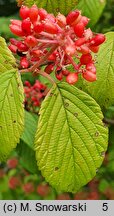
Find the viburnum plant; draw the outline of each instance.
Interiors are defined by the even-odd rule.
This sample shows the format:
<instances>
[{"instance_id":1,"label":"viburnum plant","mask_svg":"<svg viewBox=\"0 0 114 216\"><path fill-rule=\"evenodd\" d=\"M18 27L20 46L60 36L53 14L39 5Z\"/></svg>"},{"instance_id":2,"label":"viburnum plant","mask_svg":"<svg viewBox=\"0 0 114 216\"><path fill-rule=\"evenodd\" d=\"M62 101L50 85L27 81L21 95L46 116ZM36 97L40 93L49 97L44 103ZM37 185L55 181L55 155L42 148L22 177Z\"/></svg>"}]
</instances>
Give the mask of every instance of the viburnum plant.
<instances>
[{"instance_id":1,"label":"viburnum plant","mask_svg":"<svg viewBox=\"0 0 114 216\"><path fill-rule=\"evenodd\" d=\"M108 128L103 119L103 110L114 103L114 94L112 90L114 78L110 79L111 75L106 72L110 70L110 64L112 60L112 54L110 54L111 44L113 33L109 33L106 35L94 33L88 26L89 18L83 15L80 9L76 9L72 10L66 15L59 12L55 15L40 7L34 3L39 3L39 1L34 1L32 6L29 1L18 1L22 4L19 12L21 20L11 20L10 30L18 38L11 38L7 49L4 39L0 38L0 79L1 83L0 92L1 97L0 102L0 159L5 160L11 151L19 142L24 126L24 104L27 110L32 111L31 106L40 106L38 125L35 135L35 143L34 148L38 166L46 180L58 191L74 192L78 191L81 187L89 182L95 175L102 163L107 149L108 139ZM23 89L21 79L21 75L25 74L30 72L37 80L33 86L26 80L24 89L26 98L24 103ZM39 77L41 76L46 78L51 82L52 86L50 89L44 84L40 82ZM28 138L24 134L24 141ZM81 2L77 7L80 8Z\"/></svg>"}]
</instances>

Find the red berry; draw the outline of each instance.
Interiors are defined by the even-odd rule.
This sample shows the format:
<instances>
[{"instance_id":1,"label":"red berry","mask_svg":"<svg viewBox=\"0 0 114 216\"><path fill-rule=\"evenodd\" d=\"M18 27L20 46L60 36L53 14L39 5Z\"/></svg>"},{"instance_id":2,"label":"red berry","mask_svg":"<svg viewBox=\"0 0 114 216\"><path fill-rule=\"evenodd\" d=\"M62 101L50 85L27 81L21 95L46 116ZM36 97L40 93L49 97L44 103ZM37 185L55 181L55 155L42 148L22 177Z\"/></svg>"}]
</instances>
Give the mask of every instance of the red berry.
<instances>
[{"instance_id":1,"label":"red berry","mask_svg":"<svg viewBox=\"0 0 114 216\"><path fill-rule=\"evenodd\" d=\"M105 39L105 35L101 34L97 34L93 39L92 37L91 43L92 45L97 46L98 46L104 42L106 38Z\"/></svg>"},{"instance_id":2,"label":"red berry","mask_svg":"<svg viewBox=\"0 0 114 216\"><path fill-rule=\"evenodd\" d=\"M39 33L43 31L44 31L44 24L43 23L39 23L34 25L34 29L35 33Z\"/></svg>"},{"instance_id":3,"label":"red berry","mask_svg":"<svg viewBox=\"0 0 114 216\"><path fill-rule=\"evenodd\" d=\"M30 182L23 185L23 190L26 194L30 194L34 192L34 187L33 183Z\"/></svg>"},{"instance_id":4,"label":"red berry","mask_svg":"<svg viewBox=\"0 0 114 216\"><path fill-rule=\"evenodd\" d=\"M11 44L9 45L8 46L8 47L11 51L13 53L17 53L17 47L15 45Z\"/></svg>"},{"instance_id":5,"label":"red berry","mask_svg":"<svg viewBox=\"0 0 114 216\"><path fill-rule=\"evenodd\" d=\"M33 55L35 57L40 57L42 55L42 51L38 49L37 50L33 50L31 51L31 55Z\"/></svg>"},{"instance_id":6,"label":"red berry","mask_svg":"<svg viewBox=\"0 0 114 216\"><path fill-rule=\"evenodd\" d=\"M61 27L65 27L66 23L66 18L63 14L59 13L56 18L57 24Z\"/></svg>"},{"instance_id":7,"label":"red berry","mask_svg":"<svg viewBox=\"0 0 114 216\"><path fill-rule=\"evenodd\" d=\"M46 22L44 24L44 30L49 33L52 34L57 34L58 33L58 29L56 25L53 24L55 23L53 23L48 20L46 20Z\"/></svg>"},{"instance_id":8,"label":"red berry","mask_svg":"<svg viewBox=\"0 0 114 216\"><path fill-rule=\"evenodd\" d=\"M28 51L28 47L26 46L27 45L22 42L20 40L17 45L18 51L23 52L24 52Z\"/></svg>"},{"instance_id":9,"label":"red berry","mask_svg":"<svg viewBox=\"0 0 114 216\"><path fill-rule=\"evenodd\" d=\"M15 189L20 185L20 181L18 177L14 176L13 176L11 177L10 178L8 184L10 189Z\"/></svg>"},{"instance_id":10,"label":"red berry","mask_svg":"<svg viewBox=\"0 0 114 216\"><path fill-rule=\"evenodd\" d=\"M33 5L30 9L30 11L29 16L32 23L36 22L38 17L38 7L35 5Z\"/></svg>"},{"instance_id":11,"label":"red berry","mask_svg":"<svg viewBox=\"0 0 114 216\"><path fill-rule=\"evenodd\" d=\"M63 76L62 72L58 73L56 73L56 77L60 82L62 80Z\"/></svg>"},{"instance_id":12,"label":"red berry","mask_svg":"<svg viewBox=\"0 0 114 216\"><path fill-rule=\"evenodd\" d=\"M30 9L26 6L22 5L20 9L20 17L23 19L25 19L29 17L29 15Z\"/></svg>"},{"instance_id":13,"label":"red berry","mask_svg":"<svg viewBox=\"0 0 114 216\"><path fill-rule=\"evenodd\" d=\"M46 66L45 71L46 73L50 74L54 69L54 65L52 64L50 64Z\"/></svg>"},{"instance_id":14,"label":"red berry","mask_svg":"<svg viewBox=\"0 0 114 216\"><path fill-rule=\"evenodd\" d=\"M21 27L17 25L12 25L11 23L10 28L11 32L16 35L20 37L24 36L24 32L23 32Z\"/></svg>"},{"instance_id":15,"label":"red berry","mask_svg":"<svg viewBox=\"0 0 114 216\"><path fill-rule=\"evenodd\" d=\"M76 48L74 44L66 46L65 51L68 55L73 56L75 54L76 50Z\"/></svg>"},{"instance_id":16,"label":"red berry","mask_svg":"<svg viewBox=\"0 0 114 216\"><path fill-rule=\"evenodd\" d=\"M11 24L12 25L16 25L21 27L22 21L13 19L10 20Z\"/></svg>"},{"instance_id":17,"label":"red berry","mask_svg":"<svg viewBox=\"0 0 114 216\"><path fill-rule=\"evenodd\" d=\"M70 72L67 70L62 70L62 74L65 76L67 76Z\"/></svg>"},{"instance_id":18,"label":"red berry","mask_svg":"<svg viewBox=\"0 0 114 216\"><path fill-rule=\"evenodd\" d=\"M45 9L41 8L38 10L38 15L39 15L41 20L44 20L45 19L47 15L47 11Z\"/></svg>"},{"instance_id":19,"label":"red berry","mask_svg":"<svg viewBox=\"0 0 114 216\"><path fill-rule=\"evenodd\" d=\"M31 22L29 18L26 18L28 19L24 19L22 22L22 26L21 24L22 30L26 35L27 35L31 33Z\"/></svg>"},{"instance_id":20,"label":"red berry","mask_svg":"<svg viewBox=\"0 0 114 216\"><path fill-rule=\"evenodd\" d=\"M90 53L90 49L85 45L83 45L81 46L80 47L79 53L80 51L82 54L86 54Z\"/></svg>"},{"instance_id":21,"label":"red berry","mask_svg":"<svg viewBox=\"0 0 114 216\"><path fill-rule=\"evenodd\" d=\"M46 19L47 19L52 22L55 23L56 21L56 19L54 15L52 14L47 14Z\"/></svg>"},{"instance_id":22,"label":"red berry","mask_svg":"<svg viewBox=\"0 0 114 216\"><path fill-rule=\"evenodd\" d=\"M66 80L68 83L73 85L74 84L78 81L78 74L76 73L70 73L66 78Z\"/></svg>"},{"instance_id":23,"label":"red berry","mask_svg":"<svg viewBox=\"0 0 114 216\"><path fill-rule=\"evenodd\" d=\"M89 63L86 65L86 69L91 72L91 73L96 74L96 68L93 63Z\"/></svg>"},{"instance_id":24,"label":"red berry","mask_svg":"<svg viewBox=\"0 0 114 216\"><path fill-rule=\"evenodd\" d=\"M29 67L29 63L26 57L21 57L20 64L23 69L24 67L24 69Z\"/></svg>"},{"instance_id":25,"label":"red berry","mask_svg":"<svg viewBox=\"0 0 114 216\"><path fill-rule=\"evenodd\" d=\"M24 84L28 87L29 87L30 89L31 85L29 81L25 81Z\"/></svg>"},{"instance_id":26,"label":"red berry","mask_svg":"<svg viewBox=\"0 0 114 216\"><path fill-rule=\"evenodd\" d=\"M85 27L89 22L90 18L89 20L86 16L82 16L80 20L80 22L84 24Z\"/></svg>"},{"instance_id":27,"label":"red berry","mask_svg":"<svg viewBox=\"0 0 114 216\"><path fill-rule=\"evenodd\" d=\"M37 41L37 40L34 36L30 35L28 36L27 36L25 40L25 44L30 47L32 47L36 46L38 42Z\"/></svg>"},{"instance_id":28,"label":"red berry","mask_svg":"<svg viewBox=\"0 0 114 216\"><path fill-rule=\"evenodd\" d=\"M75 21L76 23L76 21L80 14L80 11L78 10L74 10L76 11L72 11L67 15L66 19L66 23L69 25L72 25Z\"/></svg>"},{"instance_id":29,"label":"red berry","mask_svg":"<svg viewBox=\"0 0 114 216\"><path fill-rule=\"evenodd\" d=\"M7 164L8 168L12 169L17 167L18 163L18 162L17 158L11 158L13 159L9 159L7 162Z\"/></svg>"},{"instance_id":30,"label":"red berry","mask_svg":"<svg viewBox=\"0 0 114 216\"><path fill-rule=\"evenodd\" d=\"M17 46L17 45L19 41L13 38L10 38L10 43L13 45Z\"/></svg>"},{"instance_id":31,"label":"red berry","mask_svg":"<svg viewBox=\"0 0 114 216\"><path fill-rule=\"evenodd\" d=\"M85 37L81 37L83 38L80 38L75 41L75 45L78 46L79 46L83 45L86 41Z\"/></svg>"},{"instance_id":32,"label":"red berry","mask_svg":"<svg viewBox=\"0 0 114 216\"><path fill-rule=\"evenodd\" d=\"M90 82L93 82L97 80L96 76L97 75L93 73L88 70L85 70L87 71L82 74L83 78Z\"/></svg>"},{"instance_id":33,"label":"red berry","mask_svg":"<svg viewBox=\"0 0 114 216\"><path fill-rule=\"evenodd\" d=\"M44 184L39 184L37 188L37 192L41 197L45 197L49 195L48 194L50 193L50 188L47 184L43 185Z\"/></svg>"},{"instance_id":34,"label":"red berry","mask_svg":"<svg viewBox=\"0 0 114 216\"><path fill-rule=\"evenodd\" d=\"M84 64L85 65L92 62L92 57L90 53L86 54L83 54L80 59L81 64L83 65Z\"/></svg>"},{"instance_id":35,"label":"red berry","mask_svg":"<svg viewBox=\"0 0 114 216\"><path fill-rule=\"evenodd\" d=\"M74 26L74 30L75 34L79 37L83 37L82 36L84 32L84 28L85 28L83 23L79 22L81 23L78 23L78 24Z\"/></svg>"},{"instance_id":36,"label":"red berry","mask_svg":"<svg viewBox=\"0 0 114 216\"><path fill-rule=\"evenodd\" d=\"M96 46L93 45L89 46L89 48L92 52L97 53L99 50L99 46Z\"/></svg>"}]
</instances>

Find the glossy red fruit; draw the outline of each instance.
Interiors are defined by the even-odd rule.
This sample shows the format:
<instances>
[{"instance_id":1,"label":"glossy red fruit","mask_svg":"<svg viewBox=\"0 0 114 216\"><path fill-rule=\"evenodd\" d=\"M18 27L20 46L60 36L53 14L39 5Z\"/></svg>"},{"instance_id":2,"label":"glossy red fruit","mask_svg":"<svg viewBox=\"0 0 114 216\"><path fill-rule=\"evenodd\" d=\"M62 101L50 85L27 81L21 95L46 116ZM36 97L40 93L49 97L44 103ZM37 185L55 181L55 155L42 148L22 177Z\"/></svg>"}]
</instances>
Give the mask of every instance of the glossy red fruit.
<instances>
[{"instance_id":1,"label":"glossy red fruit","mask_svg":"<svg viewBox=\"0 0 114 216\"><path fill-rule=\"evenodd\" d=\"M88 24L90 19L85 16L82 16L80 20L80 23L81 21L84 25L85 26Z\"/></svg>"},{"instance_id":2,"label":"glossy red fruit","mask_svg":"<svg viewBox=\"0 0 114 216\"><path fill-rule=\"evenodd\" d=\"M12 44L11 44L7 46L9 47L8 48L12 51L11 52L16 54L17 52L17 46L16 46Z\"/></svg>"},{"instance_id":3,"label":"glossy red fruit","mask_svg":"<svg viewBox=\"0 0 114 216\"><path fill-rule=\"evenodd\" d=\"M29 67L29 63L26 57L21 57L20 62L21 67L24 69L28 68Z\"/></svg>"},{"instance_id":4,"label":"glossy red fruit","mask_svg":"<svg viewBox=\"0 0 114 216\"><path fill-rule=\"evenodd\" d=\"M29 15L30 9L26 6L22 5L20 9L20 13L19 11L20 15L20 17L23 19L25 19L29 17Z\"/></svg>"},{"instance_id":5,"label":"glossy red fruit","mask_svg":"<svg viewBox=\"0 0 114 216\"><path fill-rule=\"evenodd\" d=\"M63 14L59 13L56 18L57 24L61 27L65 27L66 23L66 18Z\"/></svg>"},{"instance_id":6,"label":"glossy red fruit","mask_svg":"<svg viewBox=\"0 0 114 216\"><path fill-rule=\"evenodd\" d=\"M33 5L30 9L29 16L32 23L36 22L38 17L38 7L35 5Z\"/></svg>"},{"instance_id":7,"label":"glossy red fruit","mask_svg":"<svg viewBox=\"0 0 114 216\"><path fill-rule=\"evenodd\" d=\"M80 48L79 52L83 53L81 54L86 54L90 53L90 49L85 45L81 45Z\"/></svg>"},{"instance_id":8,"label":"glossy red fruit","mask_svg":"<svg viewBox=\"0 0 114 216\"><path fill-rule=\"evenodd\" d=\"M42 55L42 51L38 49L37 50L33 50L31 51L31 55L33 55L35 57L40 57Z\"/></svg>"},{"instance_id":9,"label":"glossy red fruit","mask_svg":"<svg viewBox=\"0 0 114 216\"><path fill-rule=\"evenodd\" d=\"M83 45L86 41L85 37L81 37L83 38L80 38L75 41L75 45L78 46L79 46Z\"/></svg>"},{"instance_id":10,"label":"glossy red fruit","mask_svg":"<svg viewBox=\"0 0 114 216\"><path fill-rule=\"evenodd\" d=\"M7 162L7 165L9 169L13 169L17 167L18 163L18 159L16 158L11 158L13 159L9 159Z\"/></svg>"},{"instance_id":11,"label":"glossy red fruit","mask_svg":"<svg viewBox=\"0 0 114 216\"><path fill-rule=\"evenodd\" d=\"M30 88L31 86L31 85L29 81L25 81L24 84L25 85Z\"/></svg>"},{"instance_id":12,"label":"glossy red fruit","mask_svg":"<svg viewBox=\"0 0 114 216\"><path fill-rule=\"evenodd\" d=\"M46 73L50 74L54 69L54 64L50 64L46 66L45 71Z\"/></svg>"},{"instance_id":13,"label":"glossy red fruit","mask_svg":"<svg viewBox=\"0 0 114 216\"><path fill-rule=\"evenodd\" d=\"M10 43L13 45L18 46L16 45L20 42L14 38L10 38Z\"/></svg>"},{"instance_id":14,"label":"glossy red fruit","mask_svg":"<svg viewBox=\"0 0 114 216\"><path fill-rule=\"evenodd\" d=\"M91 73L96 74L96 68L93 63L89 63L86 65L86 69L91 72Z\"/></svg>"},{"instance_id":15,"label":"glossy red fruit","mask_svg":"<svg viewBox=\"0 0 114 216\"><path fill-rule=\"evenodd\" d=\"M31 34L31 22L29 18L25 19L22 21L22 23L21 28L22 26L22 31L27 35Z\"/></svg>"},{"instance_id":16,"label":"glossy red fruit","mask_svg":"<svg viewBox=\"0 0 114 216\"><path fill-rule=\"evenodd\" d=\"M20 16L22 19L27 19L25 18L29 17L29 15L30 9L26 6L22 5L19 12Z\"/></svg>"},{"instance_id":17,"label":"glossy red fruit","mask_svg":"<svg viewBox=\"0 0 114 216\"><path fill-rule=\"evenodd\" d=\"M71 56L73 56L75 54L76 50L76 48L74 44L70 45L69 45L65 47L65 50L66 54L67 54Z\"/></svg>"},{"instance_id":18,"label":"glossy red fruit","mask_svg":"<svg viewBox=\"0 0 114 216\"><path fill-rule=\"evenodd\" d=\"M30 35L28 36L27 36L24 42L25 42L25 43L28 47L32 47L36 46L38 42L37 41L37 40L34 36Z\"/></svg>"},{"instance_id":19,"label":"glossy red fruit","mask_svg":"<svg viewBox=\"0 0 114 216\"><path fill-rule=\"evenodd\" d=\"M46 20L46 22L44 24L44 31L49 33L52 34L57 34L58 33L58 29L56 25L48 20Z\"/></svg>"},{"instance_id":20,"label":"glossy red fruit","mask_svg":"<svg viewBox=\"0 0 114 216\"><path fill-rule=\"evenodd\" d=\"M98 53L100 47L98 46L91 45L90 47L89 45L89 48L92 52L97 53Z\"/></svg>"},{"instance_id":21,"label":"glossy red fruit","mask_svg":"<svg viewBox=\"0 0 114 216\"><path fill-rule=\"evenodd\" d=\"M80 63L83 65L85 65L92 62L92 57L90 53L86 54L83 54L80 59Z\"/></svg>"},{"instance_id":22,"label":"glossy red fruit","mask_svg":"<svg viewBox=\"0 0 114 216\"><path fill-rule=\"evenodd\" d=\"M78 80L78 74L76 73L71 73L66 77L66 81L70 84L72 85L75 84Z\"/></svg>"},{"instance_id":23,"label":"glossy red fruit","mask_svg":"<svg viewBox=\"0 0 114 216\"><path fill-rule=\"evenodd\" d=\"M84 32L85 27L83 23L79 22L78 24L74 26L74 30L75 34L79 37L82 37Z\"/></svg>"},{"instance_id":24,"label":"glossy red fruit","mask_svg":"<svg viewBox=\"0 0 114 216\"><path fill-rule=\"evenodd\" d=\"M50 191L50 187L46 184L45 185L41 184L39 184L37 188L37 192L41 197L45 197L49 195Z\"/></svg>"},{"instance_id":25,"label":"glossy red fruit","mask_svg":"<svg viewBox=\"0 0 114 216\"><path fill-rule=\"evenodd\" d=\"M82 74L83 78L90 82L93 82L97 80L96 76L97 75L93 73L88 70L85 70L87 71Z\"/></svg>"},{"instance_id":26,"label":"glossy red fruit","mask_svg":"<svg viewBox=\"0 0 114 216\"><path fill-rule=\"evenodd\" d=\"M63 75L61 71L60 73L56 73L56 77L60 82L63 78Z\"/></svg>"},{"instance_id":27,"label":"glossy red fruit","mask_svg":"<svg viewBox=\"0 0 114 216\"><path fill-rule=\"evenodd\" d=\"M62 74L65 76L67 76L70 72L67 70L62 70Z\"/></svg>"},{"instance_id":28,"label":"glossy red fruit","mask_svg":"<svg viewBox=\"0 0 114 216\"><path fill-rule=\"evenodd\" d=\"M23 190L26 194L30 194L34 192L34 186L32 182L29 182L23 185Z\"/></svg>"},{"instance_id":29,"label":"glossy red fruit","mask_svg":"<svg viewBox=\"0 0 114 216\"><path fill-rule=\"evenodd\" d=\"M38 23L34 25L34 29L35 33L39 33L43 31L44 31L44 24L42 23Z\"/></svg>"},{"instance_id":30,"label":"glossy red fruit","mask_svg":"<svg viewBox=\"0 0 114 216\"><path fill-rule=\"evenodd\" d=\"M47 14L48 14L46 10L42 8L41 8L39 9L38 10L38 15L40 16L40 20L44 20L46 18Z\"/></svg>"},{"instance_id":31,"label":"glossy red fruit","mask_svg":"<svg viewBox=\"0 0 114 216\"><path fill-rule=\"evenodd\" d=\"M20 184L20 179L18 177L14 176L13 176L11 177L10 178L8 184L10 189L16 189Z\"/></svg>"},{"instance_id":32,"label":"glossy red fruit","mask_svg":"<svg viewBox=\"0 0 114 216\"><path fill-rule=\"evenodd\" d=\"M69 25L71 25L76 21L80 14L80 11L78 10L74 10L76 11L72 11L67 15L66 19L66 23Z\"/></svg>"},{"instance_id":33,"label":"glossy red fruit","mask_svg":"<svg viewBox=\"0 0 114 216\"><path fill-rule=\"evenodd\" d=\"M103 43L106 39L104 34L97 34L91 41L91 45L98 46Z\"/></svg>"},{"instance_id":34,"label":"glossy red fruit","mask_svg":"<svg viewBox=\"0 0 114 216\"><path fill-rule=\"evenodd\" d=\"M18 51L23 52L29 51L28 50L28 49L27 45L20 41L19 40L17 45Z\"/></svg>"},{"instance_id":35,"label":"glossy red fruit","mask_svg":"<svg viewBox=\"0 0 114 216\"><path fill-rule=\"evenodd\" d=\"M24 32L22 30L21 26L16 25L12 25L11 23L10 28L11 32L16 35L20 37L24 36Z\"/></svg>"},{"instance_id":36,"label":"glossy red fruit","mask_svg":"<svg viewBox=\"0 0 114 216\"><path fill-rule=\"evenodd\" d=\"M20 20L12 19L10 20L11 24L12 25L16 25L21 27L22 21Z\"/></svg>"}]
</instances>

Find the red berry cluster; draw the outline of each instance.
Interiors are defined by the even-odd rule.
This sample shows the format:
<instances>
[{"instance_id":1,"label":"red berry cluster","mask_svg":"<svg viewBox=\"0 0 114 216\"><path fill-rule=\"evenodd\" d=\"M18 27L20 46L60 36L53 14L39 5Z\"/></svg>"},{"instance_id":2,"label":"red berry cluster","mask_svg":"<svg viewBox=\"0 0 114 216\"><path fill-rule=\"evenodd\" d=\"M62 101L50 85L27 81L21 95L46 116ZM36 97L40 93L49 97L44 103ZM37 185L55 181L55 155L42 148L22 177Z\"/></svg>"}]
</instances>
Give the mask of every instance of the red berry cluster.
<instances>
[{"instance_id":1,"label":"red berry cluster","mask_svg":"<svg viewBox=\"0 0 114 216\"><path fill-rule=\"evenodd\" d=\"M40 69L42 65L46 65L45 72L49 74L53 71L55 71L56 78L61 81L65 76L68 83L73 84L78 81L78 75L80 72L85 80L92 82L96 80L96 73L95 62L92 57L91 52L97 53L99 49L99 45L105 41L105 36L102 34L97 34L92 32L90 28L85 28L90 20L86 17L81 15L81 11L78 10L72 11L66 17L62 14L59 13L56 17L52 14L47 13L47 11L34 5L30 9L26 6L22 6L20 9L20 16L23 20L11 20L10 30L17 36L21 37L22 40L10 39L10 43L9 48L13 53L17 53L20 57L20 64L22 68L29 68L36 64L36 68ZM71 73L68 69L69 64L73 66L74 69Z\"/></svg>"},{"instance_id":2,"label":"red berry cluster","mask_svg":"<svg viewBox=\"0 0 114 216\"><path fill-rule=\"evenodd\" d=\"M39 107L42 101L46 95L47 94L47 90L46 86L37 80L36 80L34 84L35 85L31 85L29 81L25 81L24 85L25 101L25 109L29 111L35 112L35 111L37 112L36 108Z\"/></svg>"}]
</instances>

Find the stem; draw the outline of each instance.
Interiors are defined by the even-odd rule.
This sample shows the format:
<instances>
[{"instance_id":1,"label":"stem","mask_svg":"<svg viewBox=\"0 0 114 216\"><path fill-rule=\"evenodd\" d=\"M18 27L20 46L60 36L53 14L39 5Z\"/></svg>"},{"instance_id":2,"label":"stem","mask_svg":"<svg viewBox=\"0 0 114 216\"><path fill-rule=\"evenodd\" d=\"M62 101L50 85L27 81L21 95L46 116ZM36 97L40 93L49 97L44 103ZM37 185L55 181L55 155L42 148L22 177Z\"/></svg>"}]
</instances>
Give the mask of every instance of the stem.
<instances>
[{"instance_id":1,"label":"stem","mask_svg":"<svg viewBox=\"0 0 114 216\"><path fill-rule=\"evenodd\" d=\"M36 68L37 69L40 65L41 67L41 64L43 64L51 54L55 51L58 46L58 44L54 45L53 45L50 51L45 54L47 55L44 56L36 63L31 67L28 69L30 73L31 71L34 72Z\"/></svg>"},{"instance_id":2,"label":"stem","mask_svg":"<svg viewBox=\"0 0 114 216\"><path fill-rule=\"evenodd\" d=\"M37 39L38 42L44 43L57 44L58 44L58 41L57 40L53 40L41 39Z\"/></svg>"},{"instance_id":3,"label":"stem","mask_svg":"<svg viewBox=\"0 0 114 216\"><path fill-rule=\"evenodd\" d=\"M43 76L44 77L45 77L53 84L55 84L55 82L50 75L45 72L41 70L36 69L34 73L35 75L39 74Z\"/></svg>"},{"instance_id":4,"label":"stem","mask_svg":"<svg viewBox=\"0 0 114 216\"><path fill-rule=\"evenodd\" d=\"M78 65L75 63L71 56L67 54L67 56L73 66L76 71L79 69Z\"/></svg>"}]
</instances>

